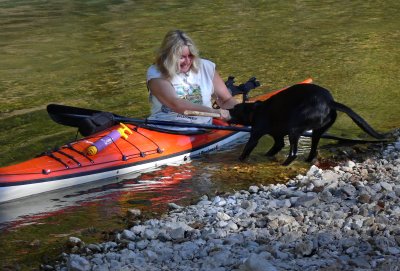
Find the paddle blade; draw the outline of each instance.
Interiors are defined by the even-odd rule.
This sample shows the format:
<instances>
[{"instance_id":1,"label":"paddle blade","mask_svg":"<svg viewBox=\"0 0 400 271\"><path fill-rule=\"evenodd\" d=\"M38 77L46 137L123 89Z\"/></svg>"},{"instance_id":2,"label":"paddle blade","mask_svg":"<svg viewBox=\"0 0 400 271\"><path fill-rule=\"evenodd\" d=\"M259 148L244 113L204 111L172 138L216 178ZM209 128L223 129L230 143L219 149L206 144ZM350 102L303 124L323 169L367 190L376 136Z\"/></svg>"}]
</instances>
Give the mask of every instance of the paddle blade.
<instances>
[{"instance_id":1,"label":"paddle blade","mask_svg":"<svg viewBox=\"0 0 400 271\"><path fill-rule=\"evenodd\" d=\"M75 127L79 127L82 119L90 117L97 113L102 111L81 108L75 107L56 104L49 104L47 107L47 111L52 120L58 123L63 125Z\"/></svg>"},{"instance_id":2,"label":"paddle blade","mask_svg":"<svg viewBox=\"0 0 400 271\"><path fill-rule=\"evenodd\" d=\"M57 123L68 126L77 127L80 133L84 136L88 136L100 131L104 130L112 126L116 123L114 116L112 113L69 106L53 104L49 104L47 107L47 110L50 117Z\"/></svg>"}]
</instances>

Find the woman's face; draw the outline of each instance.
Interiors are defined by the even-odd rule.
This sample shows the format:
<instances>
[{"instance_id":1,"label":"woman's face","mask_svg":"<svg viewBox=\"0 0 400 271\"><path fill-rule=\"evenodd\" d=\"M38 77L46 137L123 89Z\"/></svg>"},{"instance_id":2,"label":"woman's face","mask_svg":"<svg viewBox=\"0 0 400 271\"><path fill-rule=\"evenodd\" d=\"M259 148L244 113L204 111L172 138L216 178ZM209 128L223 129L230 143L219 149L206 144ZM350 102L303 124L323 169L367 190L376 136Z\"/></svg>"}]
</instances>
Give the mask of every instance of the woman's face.
<instances>
[{"instance_id":1,"label":"woman's face","mask_svg":"<svg viewBox=\"0 0 400 271\"><path fill-rule=\"evenodd\" d=\"M193 55L191 54L189 49L188 46L184 46L182 50L182 53L179 62L180 71L181 73L185 73L189 71L193 62Z\"/></svg>"}]
</instances>

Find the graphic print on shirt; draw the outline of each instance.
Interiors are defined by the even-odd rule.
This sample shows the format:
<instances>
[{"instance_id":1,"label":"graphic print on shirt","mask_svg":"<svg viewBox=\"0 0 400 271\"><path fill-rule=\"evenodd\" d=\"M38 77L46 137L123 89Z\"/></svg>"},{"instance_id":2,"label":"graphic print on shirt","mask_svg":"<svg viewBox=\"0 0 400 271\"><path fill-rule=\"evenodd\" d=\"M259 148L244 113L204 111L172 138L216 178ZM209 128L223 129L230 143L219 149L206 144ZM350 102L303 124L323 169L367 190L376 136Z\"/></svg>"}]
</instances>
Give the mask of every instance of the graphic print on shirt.
<instances>
[{"instance_id":1,"label":"graphic print on shirt","mask_svg":"<svg viewBox=\"0 0 400 271\"><path fill-rule=\"evenodd\" d=\"M188 100L189 101L196 104L202 104L202 98L201 89L199 85L197 84L185 84L187 85L181 84L173 84L174 87L177 95L179 98ZM165 113L169 113L173 111L168 107L162 104L161 108L161 112Z\"/></svg>"},{"instance_id":2,"label":"graphic print on shirt","mask_svg":"<svg viewBox=\"0 0 400 271\"><path fill-rule=\"evenodd\" d=\"M179 98L185 99L193 103L198 104L202 104L202 96L200 86L197 84L189 84L185 85L181 84L174 84L174 87Z\"/></svg>"}]
</instances>

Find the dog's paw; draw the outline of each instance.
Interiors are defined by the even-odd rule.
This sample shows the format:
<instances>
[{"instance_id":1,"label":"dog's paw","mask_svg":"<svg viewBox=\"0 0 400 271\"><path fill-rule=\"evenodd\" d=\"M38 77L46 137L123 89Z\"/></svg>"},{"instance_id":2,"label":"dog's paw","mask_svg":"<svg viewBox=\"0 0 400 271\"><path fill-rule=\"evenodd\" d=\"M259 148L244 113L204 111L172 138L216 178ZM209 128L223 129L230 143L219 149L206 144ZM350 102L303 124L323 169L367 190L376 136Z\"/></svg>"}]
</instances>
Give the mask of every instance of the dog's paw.
<instances>
[{"instance_id":1,"label":"dog's paw","mask_svg":"<svg viewBox=\"0 0 400 271\"><path fill-rule=\"evenodd\" d=\"M281 165L286 166L287 166L293 162L297 157L297 155L293 155L295 156L288 156L284 163Z\"/></svg>"},{"instance_id":2,"label":"dog's paw","mask_svg":"<svg viewBox=\"0 0 400 271\"><path fill-rule=\"evenodd\" d=\"M247 156L242 156L242 155L237 159L241 162L245 162L247 158Z\"/></svg>"},{"instance_id":3,"label":"dog's paw","mask_svg":"<svg viewBox=\"0 0 400 271\"><path fill-rule=\"evenodd\" d=\"M308 163L315 163L317 161L318 155L319 154L313 154L315 155L310 155L304 160Z\"/></svg>"},{"instance_id":4,"label":"dog's paw","mask_svg":"<svg viewBox=\"0 0 400 271\"><path fill-rule=\"evenodd\" d=\"M281 159L279 159L275 156L266 156L267 161L272 162L277 162Z\"/></svg>"}]
</instances>

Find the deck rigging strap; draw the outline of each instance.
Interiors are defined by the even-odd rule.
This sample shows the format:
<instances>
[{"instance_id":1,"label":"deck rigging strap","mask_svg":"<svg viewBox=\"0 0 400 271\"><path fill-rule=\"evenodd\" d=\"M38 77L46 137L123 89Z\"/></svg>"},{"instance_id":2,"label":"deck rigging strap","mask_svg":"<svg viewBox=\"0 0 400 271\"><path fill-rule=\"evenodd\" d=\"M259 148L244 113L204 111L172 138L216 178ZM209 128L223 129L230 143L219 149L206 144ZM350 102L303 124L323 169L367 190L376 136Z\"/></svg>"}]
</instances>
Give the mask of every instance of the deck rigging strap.
<instances>
[{"instance_id":1,"label":"deck rigging strap","mask_svg":"<svg viewBox=\"0 0 400 271\"><path fill-rule=\"evenodd\" d=\"M140 127L138 124L133 130L137 133L145 138L151 142L157 147L156 151L158 152L156 153L162 153L163 151L157 143L153 140L142 133L141 134L138 130Z\"/></svg>"},{"instance_id":2,"label":"deck rigging strap","mask_svg":"<svg viewBox=\"0 0 400 271\"><path fill-rule=\"evenodd\" d=\"M57 157L51 152L46 152L43 154L53 159L62 164L67 168L65 169L69 169L69 165L67 164L58 157Z\"/></svg>"},{"instance_id":3,"label":"deck rigging strap","mask_svg":"<svg viewBox=\"0 0 400 271\"><path fill-rule=\"evenodd\" d=\"M73 147L71 143L69 143L68 145L67 143L67 148L68 148L73 151L74 151L79 154L86 158L88 160L93 164L94 162L90 157L83 152L78 150Z\"/></svg>"},{"instance_id":4,"label":"deck rigging strap","mask_svg":"<svg viewBox=\"0 0 400 271\"><path fill-rule=\"evenodd\" d=\"M59 149L56 149L55 152L59 153L69 158L75 162L80 167L82 166L80 162L79 161L75 159L75 157L71 155L66 153L63 151Z\"/></svg>"}]
</instances>

